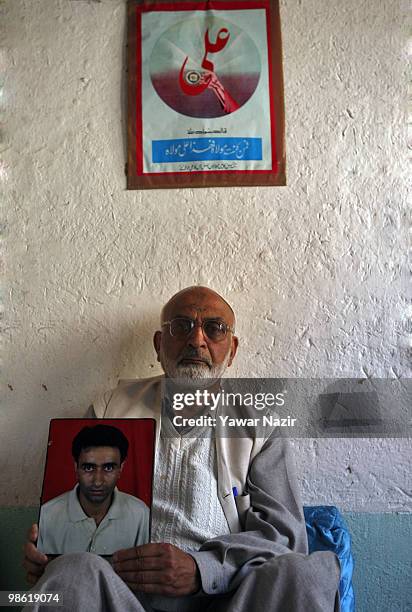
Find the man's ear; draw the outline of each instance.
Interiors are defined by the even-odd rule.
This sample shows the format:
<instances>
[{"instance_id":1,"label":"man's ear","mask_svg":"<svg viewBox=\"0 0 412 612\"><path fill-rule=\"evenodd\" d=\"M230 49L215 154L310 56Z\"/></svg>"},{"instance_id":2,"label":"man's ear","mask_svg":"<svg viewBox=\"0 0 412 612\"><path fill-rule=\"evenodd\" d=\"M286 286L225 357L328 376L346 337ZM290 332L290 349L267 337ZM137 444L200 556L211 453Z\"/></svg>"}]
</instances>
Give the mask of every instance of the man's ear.
<instances>
[{"instance_id":1,"label":"man's ear","mask_svg":"<svg viewBox=\"0 0 412 612\"><path fill-rule=\"evenodd\" d=\"M160 362L160 358L159 357L161 341L162 333L161 331L156 331L153 338L153 342L154 346L157 356L157 361Z\"/></svg>"},{"instance_id":2,"label":"man's ear","mask_svg":"<svg viewBox=\"0 0 412 612\"><path fill-rule=\"evenodd\" d=\"M119 472L120 472L119 477L121 473L123 470L123 466L124 468L125 462L127 460L123 460L120 465Z\"/></svg>"},{"instance_id":3,"label":"man's ear","mask_svg":"<svg viewBox=\"0 0 412 612\"><path fill-rule=\"evenodd\" d=\"M227 367L230 367L235 356L237 352L238 346L238 338L235 336L232 337L231 346L231 350L229 359Z\"/></svg>"}]
</instances>

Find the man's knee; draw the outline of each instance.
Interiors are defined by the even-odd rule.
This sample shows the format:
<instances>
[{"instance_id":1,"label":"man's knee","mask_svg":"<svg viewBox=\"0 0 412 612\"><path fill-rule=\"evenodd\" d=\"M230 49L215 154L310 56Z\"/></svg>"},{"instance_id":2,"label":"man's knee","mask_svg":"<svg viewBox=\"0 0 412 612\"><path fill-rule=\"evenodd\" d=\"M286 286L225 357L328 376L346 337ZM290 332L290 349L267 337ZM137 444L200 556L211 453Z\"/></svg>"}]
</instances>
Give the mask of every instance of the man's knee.
<instances>
[{"instance_id":1,"label":"man's knee","mask_svg":"<svg viewBox=\"0 0 412 612\"><path fill-rule=\"evenodd\" d=\"M329 582L330 586L334 585L338 586L340 577L340 564L335 554L327 551L313 553L309 555L305 555L298 553L285 554L268 561L261 567L264 572L272 574L274 579L281 575L287 576L290 581L300 585L305 584L315 586L318 581L324 583L326 578Z\"/></svg>"},{"instance_id":2,"label":"man's knee","mask_svg":"<svg viewBox=\"0 0 412 612\"><path fill-rule=\"evenodd\" d=\"M89 573L94 574L100 570L107 570L111 567L106 560L95 554L87 552L83 552L79 553L70 553L59 556L48 564L46 568L46 573L53 573L58 574L62 573L66 574L71 571L83 576Z\"/></svg>"}]
</instances>

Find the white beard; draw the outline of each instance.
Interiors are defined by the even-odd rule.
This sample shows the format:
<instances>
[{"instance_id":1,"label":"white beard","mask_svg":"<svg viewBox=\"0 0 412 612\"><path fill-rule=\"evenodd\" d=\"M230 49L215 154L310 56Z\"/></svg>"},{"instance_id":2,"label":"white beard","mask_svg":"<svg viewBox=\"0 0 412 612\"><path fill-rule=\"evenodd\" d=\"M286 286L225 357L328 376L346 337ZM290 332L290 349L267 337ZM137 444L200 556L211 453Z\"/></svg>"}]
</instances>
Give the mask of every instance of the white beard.
<instances>
[{"instance_id":1,"label":"white beard","mask_svg":"<svg viewBox=\"0 0 412 612\"><path fill-rule=\"evenodd\" d=\"M192 364L178 365L173 361L164 356L161 359L161 364L167 377L181 379L190 382L195 382L207 379L219 379L223 376L230 358L230 350L221 364L212 365L209 369L208 364Z\"/></svg>"}]
</instances>

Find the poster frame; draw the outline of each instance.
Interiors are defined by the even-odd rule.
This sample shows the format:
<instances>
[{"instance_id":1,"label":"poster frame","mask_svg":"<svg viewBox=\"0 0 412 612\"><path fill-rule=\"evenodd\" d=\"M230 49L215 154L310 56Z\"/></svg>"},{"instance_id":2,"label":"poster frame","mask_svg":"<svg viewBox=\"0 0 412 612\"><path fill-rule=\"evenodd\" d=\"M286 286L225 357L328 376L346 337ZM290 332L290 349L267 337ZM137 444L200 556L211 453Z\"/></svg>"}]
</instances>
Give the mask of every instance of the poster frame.
<instances>
[{"instance_id":1,"label":"poster frame","mask_svg":"<svg viewBox=\"0 0 412 612\"><path fill-rule=\"evenodd\" d=\"M126 169L128 190L140 189L247 186L282 186L286 184L284 97L279 0L238 0L234 1L220 0L207 1L199 0L181 0L174 2L167 0L128 0L127 95L128 100L127 123L127 137L128 159ZM143 155L143 138L144 128L142 116L142 98L141 94L142 74L142 50L141 21L143 13L151 11L236 10L257 9L265 9L266 13L269 83L270 128L271 138L271 169L261 170L254 169L234 170L199 170L183 172L144 172Z\"/></svg>"}]
</instances>

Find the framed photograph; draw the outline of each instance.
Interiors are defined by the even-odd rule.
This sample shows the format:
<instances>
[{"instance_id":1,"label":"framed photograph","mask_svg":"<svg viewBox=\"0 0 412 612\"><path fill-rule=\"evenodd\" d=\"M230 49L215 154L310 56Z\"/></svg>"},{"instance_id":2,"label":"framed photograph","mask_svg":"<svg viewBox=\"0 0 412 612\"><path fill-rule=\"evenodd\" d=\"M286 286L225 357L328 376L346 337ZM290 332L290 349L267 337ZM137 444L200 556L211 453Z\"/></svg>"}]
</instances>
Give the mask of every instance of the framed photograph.
<instances>
[{"instance_id":1,"label":"framed photograph","mask_svg":"<svg viewBox=\"0 0 412 612\"><path fill-rule=\"evenodd\" d=\"M128 148L127 185L129 189L264 185L285 185L284 110L280 22L278 0L197 1L129 0L128 7Z\"/></svg>"},{"instance_id":2,"label":"framed photograph","mask_svg":"<svg viewBox=\"0 0 412 612\"><path fill-rule=\"evenodd\" d=\"M47 453L39 515L38 549L51 556L75 552L90 552L109 557L118 550L150 542L150 517L154 463L155 419L52 419L50 424Z\"/></svg>"}]
</instances>

